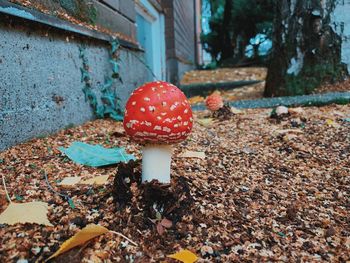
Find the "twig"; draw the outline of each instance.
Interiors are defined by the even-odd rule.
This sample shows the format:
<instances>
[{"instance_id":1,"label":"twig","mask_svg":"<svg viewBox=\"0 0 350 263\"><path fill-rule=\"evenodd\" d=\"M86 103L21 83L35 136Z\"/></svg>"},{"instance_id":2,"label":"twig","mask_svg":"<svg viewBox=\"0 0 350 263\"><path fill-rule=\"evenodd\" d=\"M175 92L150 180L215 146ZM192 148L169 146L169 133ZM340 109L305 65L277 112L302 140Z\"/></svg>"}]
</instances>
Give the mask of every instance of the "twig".
<instances>
[{"instance_id":1,"label":"twig","mask_svg":"<svg viewBox=\"0 0 350 263\"><path fill-rule=\"evenodd\" d=\"M48 173L44 172L45 180L47 185L49 189L49 190L58 195L65 198L65 199L69 200L70 198L69 196L56 191L57 190L54 190L52 186L50 184L48 180L47 174Z\"/></svg>"},{"instance_id":2,"label":"twig","mask_svg":"<svg viewBox=\"0 0 350 263\"><path fill-rule=\"evenodd\" d=\"M8 193L5 180L4 175L2 175L2 180L6 196L9 202L12 203L12 202L10 198L9 193Z\"/></svg>"},{"instance_id":3,"label":"twig","mask_svg":"<svg viewBox=\"0 0 350 263\"><path fill-rule=\"evenodd\" d=\"M135 246L137 246L139 245L124 235L118 232L110 230L110 231L108 232L113 233L121 237L122 237L128 241Z\"/></svg>"},{"instance_id":4,"label":"twig","mask_svg":"<svg viewBox=\"0 0 350 263\"><path fill-rule=\"evenodd\" d=\"M53 188L50 184L48 180L47 173L44 171L45 180L48 187L50 191L54 192L53 193L58 195L62 197L68 202L72 209L76 208L75 207L73 201L70 197L70 196L67 195L59 192L53 189ZM71 204L72 202L73 206L72 208Z\"/></svg>"}]
</instances>

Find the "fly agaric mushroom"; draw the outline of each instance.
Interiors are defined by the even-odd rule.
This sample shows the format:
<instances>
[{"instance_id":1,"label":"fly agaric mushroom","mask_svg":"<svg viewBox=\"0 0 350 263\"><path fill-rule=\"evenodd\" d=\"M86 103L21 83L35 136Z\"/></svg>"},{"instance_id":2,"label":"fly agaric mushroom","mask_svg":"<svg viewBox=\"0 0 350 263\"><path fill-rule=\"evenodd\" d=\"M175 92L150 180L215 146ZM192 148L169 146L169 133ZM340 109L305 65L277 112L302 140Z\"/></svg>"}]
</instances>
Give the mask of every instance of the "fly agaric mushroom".
<instances>
[{"instance_id":1,"label":"fly agaric mushroom","mask_svg":"<svg viewBox=\"0 0 350 263\"><path fill-rule=\"evenodd\" d=\"M210 95L206 98L206 105L208 109L212 111L216 111L223 107L224 105L223 99L220 94L216 93L214 93Z\"/></svg>"},{"instance_id":2,"label":"fly agaric mushroom","mask_svg":"<svg viewBox=\"0 0 350 263\"><path fill-rule=\"evenodd\" d=\"M162 183L170 183L170 172L171 156L172 152L171 145L185 140L192 130L193 120L192 111L189 103L182 91L172 84L160 81L157 81L144 84L135 90L131 95L126 104L124 120L123 124L127 135L133 140L144 145L142 152L143 156L142 161L142 182L151 181L155 179Z\"/></svg>"}]
</instances>

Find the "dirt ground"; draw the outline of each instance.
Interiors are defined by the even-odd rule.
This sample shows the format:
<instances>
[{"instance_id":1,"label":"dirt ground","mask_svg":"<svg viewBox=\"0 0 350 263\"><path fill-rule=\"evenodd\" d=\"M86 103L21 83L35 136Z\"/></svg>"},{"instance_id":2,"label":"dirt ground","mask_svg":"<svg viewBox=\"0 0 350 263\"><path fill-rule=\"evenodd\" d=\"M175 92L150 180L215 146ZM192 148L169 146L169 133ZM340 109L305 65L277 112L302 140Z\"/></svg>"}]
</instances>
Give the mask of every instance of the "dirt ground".
<instances>
[{"instance_id":1,"label":"dirt ground","mask_svg":"<svg viewBox=\"0 0 350 263\"><path fill-rule=\"evenodd\" d=\"M49 204L48 218L54 226L50 227L31 224L0 225L0 262L15 262L20 259L25 259L29 262L41 262L55 252L63 242L89 223L94 223L122 233L139 245L134 246L118 236L106 234L92 240L82 248L72 250L57 258L56 262L176 262L166 256L182 249L188 249L200 258L197 262L254 262L273 261L296 262L345 262L350 259L350 105L344 106L331 105L319 108L313 107L295 111L292 115L277 119L269 118L271 109L245 110L226 121L202 121L208 112L197 113L193 133L186 141L176 146L172 166L172 187L179 182L185 182L188 188L176 212L178 216L171 217L171 227L159 231L154 223L155 218L146 218L143 208L135 209L134 203L118 209L113 196L114 182L118 167L93 168L75 164L57 150L58 146L68 146L75 140L107 147L125 147L127 152L140 158L140 146L131 142L124 136L121 124L110 120L97 120L78 127L67 129L48 137L33 140L0 153L0 174L4 176L12 202L44 201ZM57 185L64 177L79 176L90 178L99 175L110 175L106 186L76 186L67 189ZM206 159L180 158L179 154L187 150L205 152ZM45 172L54 189L71 197L76 207L71 207L66 200L51 191L45 181ZM8 206L3 188L1 188L0 213Z\"/></svg>"}]
</instances>

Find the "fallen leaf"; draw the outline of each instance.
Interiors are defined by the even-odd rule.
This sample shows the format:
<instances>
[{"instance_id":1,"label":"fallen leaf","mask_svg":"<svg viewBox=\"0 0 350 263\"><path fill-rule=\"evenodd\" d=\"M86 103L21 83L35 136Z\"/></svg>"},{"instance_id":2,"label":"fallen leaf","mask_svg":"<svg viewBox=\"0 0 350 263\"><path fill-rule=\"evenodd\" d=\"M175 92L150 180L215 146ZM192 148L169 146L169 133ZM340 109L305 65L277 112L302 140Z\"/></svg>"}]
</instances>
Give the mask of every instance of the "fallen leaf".
<instances>
[{"instance_id":1,"label":"fallen leaf","mask_svg":"<svg viewBox=\"0 0 350 263\"><path fill-rule=\"evenodd\" d=\"M283 129L281 130L275 130L272 132L276 135L292 134L302 134L305 132L299 129Z\"/></svg>"},{"instance_id":2,"label":"fallen leaf","mask_svg":"<svg viewBox=\"0 0 350 263\"><path fill-rule=\"evenodd\" d=\"M63 186L73 186L79 183L81 179L81 177L66 177L59 183L58 184L58 185Z\"/></svg>"},{"instance_id":3,"label":"fallen leaf","mask_svg":"<svg viewBox=\"0 0 350 263\"><path fill-rule=\"evenodd\" d=\"M53 226L49 221L47 217L48 209L48 203L37 201L39 202L19 203L12 203L1 213L0 218L0 224L4 224L13 225L19 223L25 224L26 223L30 223L49 226Z\"/></svg>"},{"instance_id":4,"label":"fallen leaf","mask_svg":"<svg viewBox=\"0 0 350 263\"><path fill-rule=\"evenodd\" d=\"M327 125L330 126L337 128L340 126L339 124L334 121L330 119L327 119L326 122Z\"/></svg>"},{"instance_id":5,"label":"fallen leaf","mask_svg":"<svg viewBox=\"0 0 350 263\"><path fill-rule=\"evenodd\" d=\"M239 108L231 107L231 112L235 114L241 114L242 112L242 110L237 109Z\"/></svg>"},{"instance_id":6,"label":"fallen leaf","mask_svg":"<svg viewBox=\"0 0 350 263\"><path fill-rule=\"evenodd\" d=\"M165 230L161 223L159 222L158 224L157 222L156 229L159 235L163 235L165 231Z\"/></svg>"},{"instance_id":7,"label":"fallen leaf","mask_svg":"<svg viewBox=\"0 0 350 263\"><path fill-rule=\"evenodd\" d=\"M134 156L126 153L124 148L105 148L99 145L92 145L81 142L75 142L71 143L73 144L68 148L61 147L57 148L63 153L67 155L70 159L79 164L95 167L105 166L122 162L126 163L131 160L135 160Z\"/></svg>"},{"instance_id":8,"label":"fallen leaf","mask_svg":"<svg viewBox=\"0 0 350 263\"><path fill-rule=\"evenodd\" d=\"M82 245L86 242L96 237L106 233L110 231L106 228L102 226L93 224L91 224L86 226L86 227L82 229L69 239L63 243L59 249L52 255L45 261L47 261L75 247Z\"/></svg>"},{"instance_id":9,"label":"fallen leaf","mask_svg":"<svg viewBox=\"0 0 350 263\"><path fill-rule=\"evenodd\" d=\"M171 228L172 226L172 221L169 220L165 218L164 219L163 218L161 222L160 222L163 227L167 228Z\"/></svg>"},{"instance_id":10,"label":"fallen leaf","mask_svg":"<svg viewBox=\"0 0 350 263\"><path fill-rule=\"evenodd\" d=\"M206 156L204 152L188 151L186 151L182 153L177 157L184 158L194 158L205 159Z\"/></svg>"},{"instance_id":11,"label":"fallen leaf","mask_svg":"<svg viewBox=\"0 0 350 263\"><path fill-rule=\"evenodd\" d=\"M103 185L107 183L109 176L110 175L102 175L104 176L99 176L89 179L85 180L80 182L80 184L91 185Z\"/></svg>"},{"instance_id":12,"label":"fallen leaf","mask_svg":"<svg viewBox=\"0 0 350 263\"><path fill-rule=\"evenodd\" d=\"M197 103L204 102L205 98L200 96L196 96L192 97L188 99L190 103L191 104L195 104Z\"/></svg>"},{"instance_id":13,"label":"fallen leaf","mask_svg":"<svg viewBox=\"0 0 350 263\"><path fill-rule=\"evenodd\" d=\"M213 119L211 118L204 118L200 119L197 119L197 122L201 125L205 127L208 127L212 125L213 123Z\"/></svg>"},{"instance_id":14,"label":"fallen leaf","mask_svg":"<svg viewBox=\"0 0 350 263\"><path fill-rule=\"evenodd\" d=\"M198 258L195 254L188 250L182 250L174 254L170 255L166 256L180 261L184 263L193 263L198 260Z\"/></svg>"}]
</instances>

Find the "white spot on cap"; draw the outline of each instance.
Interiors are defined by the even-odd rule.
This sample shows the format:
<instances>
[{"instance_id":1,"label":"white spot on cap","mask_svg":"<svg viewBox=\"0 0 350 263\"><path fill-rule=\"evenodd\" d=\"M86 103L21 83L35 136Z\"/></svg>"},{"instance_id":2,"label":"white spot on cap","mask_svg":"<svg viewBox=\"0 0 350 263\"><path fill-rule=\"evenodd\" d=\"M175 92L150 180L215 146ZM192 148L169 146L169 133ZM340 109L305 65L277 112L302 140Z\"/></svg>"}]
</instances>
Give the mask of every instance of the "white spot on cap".
<instances>
[{"instance_id":1,"label":"white spot on cap","mask_svg":"<svg viewBox=\"0 0 350 263\"><path fill-rule=\"evenodd\" d=\"M146 101L150 101L150 98L149 97L145 97L144 100Z\"/></svg>"},{"instance_id":2,"label":"white spot on cap","mask_svg":"<svg viewBox=\"0 0 350 263\"><path fill-rule=\"evenodd\" d=\"M156 91L156 88L154 87L150 88L153 90L151 91Z\"/></svg>"},{"instance_id":3,"label":"white spot on cap","mask_svg":"<svg viewBox=\"0 0 350 263\"><path fill-rule=\"evenodd\" d=\"M162 104L162 106L166 106L167 104L167 102L163 101Z\"/></svg>"},{"instance_id":4,"label":"white spot on cap","mask_svg":"<svg viewBox=\"0 0 350 263\"><path fill-rule=\"evenodd\" d=\"M175 108L176 110L176 105L175 104L171 106L170 109L172 112Z\"/></svg>"},{"instance_id":5,"label":"white spot on cap","mask_svg":"<svg viewBox=\"0 0 350 263\"><path fill-rule=\"evenodd\" d=\"M183 119L181 118L183 117L179 116L176 118L180 121Z\"/></svg>"},{"instance_id":6,"label":"white spot on cap","mask_svg":"<svg viewBox=\"0 0 350 263\"><path fill-rule=\"evenodd\" d=\"M159 116L157 116L157 119L159 120L163 119Z\"/></svg>"},{"instance_id":7,"label":"white spot on cap","mask_svg":"<svg viewBox=\"0 0 350 263\"><path fill-rule=\"evenodd\" d=\"M162 130L162 127L158 125L154 127L154 130Z\"/></svg>"},{"instance_id":8,"label":"white spot on cap","mask_svg":"<svg viewBox=\"0 0 350 263\"><path fill-rule=\"evenodd\" d=\"M191 116L190 118L190 122L193 122L193 118Z\"/></svg>"},{"instance_id":9,"label":"white spot on cap","mask_svg":"<svg viewBox=\"0 0 350 263\"><path fill-rule=\"evenodd\" d=\"M174 128L178 128L179 126L179 124L175 124L174 127Z\"/></svg>"},{"instance_id":10,"label":"white spot on cap","mask_svg":"<svg viewBox=\"0 0 350 263\"><path fill-rule=\"evenodd\" d=\"M163 131L167 132L171 132L171 129L167 127L163 127Z\"/></svg>"},{"instance_id":11,"label":"white spot on cap","mask_svg":"<svg viewBox=\"0 0 350 263\"><path fill-rule=\"evenodd\" d=\"M145 125L149 127L152 126L152 123L147 121L145 121Z\"/></svg>"},{"instance_id":12,"label":"white spot on cap","mask_svg":"<svg viewBox=\"0 0 350 263\"><path fill-rule=\"evenodd\" d=\"M154 107L156 106L149 106L149 111L154 112L156 108Z\"/></svg>"},{"instance_id":13,"label":"white spot on cap","mask_svg":"<svg viewBox=\"0 0 350 263\"><path fill-rule=\"evenodd\" d=\"M164 116L168 114L166 112L162 112L161 115Z\"/></svg>"},{"instance_id":14,"label":"white spot on cap","mask_svg":"<svg viewBox=\"0 0 350 263\"><path fill-rule=\"evenodd\" d=\"M185 108L184 113L187 114L189 110L187 108L186 110Z\"/></svg>"},{"instance_id":15,"label":"white spot on cap","mask_svg":"<svg viewBox=\"0 0 350 263\"><path fill-rule=\"evenodd\" d=\"M182 124L185 126L189 125L188 124L188 122L186 121Z\"/></svg>"},{"instance_id":16,"label":"white spot on cap","mask_svg":"<svg viewBox=\"0 0 350 263\"><path fill-rule=\"evenodd\" d=\"M165 122L171 123L173 121L169 118L167 118L162 122L166 123Z\"/></svg>"},{"instance_id":17,"label":"white spot on cap","mask_svg":"<svg viewBox=\"0 0 350 263\"><path fill-rule=\"evenodd\" d=\"M140 110L141 112L145 112L145 108L141 107Z\"/></svg>"}]
</instances>

